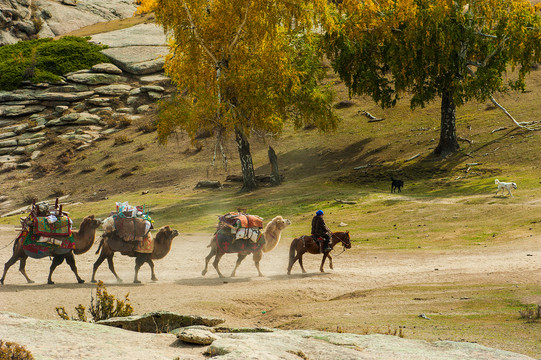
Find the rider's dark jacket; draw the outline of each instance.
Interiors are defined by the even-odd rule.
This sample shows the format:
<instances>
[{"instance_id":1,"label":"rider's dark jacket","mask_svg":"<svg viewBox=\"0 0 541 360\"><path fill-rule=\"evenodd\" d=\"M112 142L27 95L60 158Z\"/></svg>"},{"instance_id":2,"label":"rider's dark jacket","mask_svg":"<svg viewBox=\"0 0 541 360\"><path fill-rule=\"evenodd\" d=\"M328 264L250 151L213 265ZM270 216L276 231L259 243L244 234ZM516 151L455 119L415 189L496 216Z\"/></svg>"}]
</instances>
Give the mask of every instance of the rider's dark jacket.
<instances>
[{"instance_id":1,"label":"rider's dark jacket","mask_svg":"<svg viewBox=\"0 0 541 360\"><path fill-rule=\"evenodd\" d=\"M313 217L312 222L312 229L311 231L312 235L318 236L322 236L327 235L331 232L330 230L325 223L325 222L322 216L317 215Z\"/></svg>"}]
</instances>

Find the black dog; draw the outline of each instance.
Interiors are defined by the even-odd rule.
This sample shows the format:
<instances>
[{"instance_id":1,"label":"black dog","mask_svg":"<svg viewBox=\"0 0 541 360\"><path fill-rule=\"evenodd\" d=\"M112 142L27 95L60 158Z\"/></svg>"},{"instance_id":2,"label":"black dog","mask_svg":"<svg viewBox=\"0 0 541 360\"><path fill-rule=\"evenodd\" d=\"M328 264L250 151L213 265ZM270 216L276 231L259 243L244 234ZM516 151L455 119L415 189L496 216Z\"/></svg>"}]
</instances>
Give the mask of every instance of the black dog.
<instances>
[{"instance_id":1,"label":"black dog","mask_svg":"<svg viewBox=\"0 0 541 360\"><path fill-rule=\"evenodd\" d=\"M398 190L398 192L401 192L401 188L404 186L404 182L401 180L397 180L392 177L391 176L392 183L391 192L395 192L395 190Z\"/></svg>"}]
</instances>

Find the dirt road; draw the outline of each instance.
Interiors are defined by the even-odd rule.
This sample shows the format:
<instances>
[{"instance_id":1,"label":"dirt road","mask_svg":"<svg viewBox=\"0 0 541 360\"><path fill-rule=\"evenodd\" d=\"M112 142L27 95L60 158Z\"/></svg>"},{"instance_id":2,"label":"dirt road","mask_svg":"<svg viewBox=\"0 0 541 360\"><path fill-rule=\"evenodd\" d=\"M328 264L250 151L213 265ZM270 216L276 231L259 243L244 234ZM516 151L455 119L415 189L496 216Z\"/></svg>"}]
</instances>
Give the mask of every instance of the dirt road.
<instances>
[{"instance_id":1,"label":"dirt road","mask_svg":"<svg viewBox=\"0 0 541 360\"><path fill-rule=\"evenodd\" d=\"M182 313L223 317L229 326L265 326L290 328L307 325L332 330L335 324L358 324L347 329L359 332L366 319L392 315L392 309L403 306L404 298L399 295L400 287L420 287L440 285L470 288L487 284L539 285L541 281L541 254L540 237L531 236L511 246L483 247L444 252L408 251L365 251L362 244L354 244L354 248L336 256L341 250L335 250L334 269L322 274L318 270L321 256L305 255L305 267L309 273L303 275L296 263L291 276L287 276L288 251L291 235L287 234L276 249L264 255L260 265L265 277L259 277L250 256L240 265L235 278L219 278L211 265L205 278L201 273L208 250L209 234L182 234L174 240L172 249L167 257L156 262L156 271L159 281L151 283L149 268L145 264L138 275L143 284L132 284L134 259L119 255L115 256L116 271L125 282L117 283L104 262L98 271L97 278L104 281L109 292L122 298L127 292L136 313L159 310L166 310ZM97 243L90 252L76 257L79 274L88 282L77 285L74 275L66 264L59 265L53 276L56 285L46 285L50 262L48 258L27 260L27 273L36 282L29 285L18 271L18 263L9 270L4 285L0 287L0 310L7 311L42 319L58 319L54 307L62 305L71 313L78 304L88 306L95 284L89 284ZM16 236L15 229L4 227L0 235L0 264L6 262L12 253L10 243ZM237 256L231 254L223 257L219 267L223 273L230 274ZM420 312L430 307L430 298L422 306L413 310ZM322 316L328 310L334 318L325 323ZM533 303L541 303L541 295L536 299L528 299ZM358 306L356 299L362 299L362 306ZM304 325L295 325L300 318ZM452 296L461 296L459 291Z\"/></svg>"}]
</instances>

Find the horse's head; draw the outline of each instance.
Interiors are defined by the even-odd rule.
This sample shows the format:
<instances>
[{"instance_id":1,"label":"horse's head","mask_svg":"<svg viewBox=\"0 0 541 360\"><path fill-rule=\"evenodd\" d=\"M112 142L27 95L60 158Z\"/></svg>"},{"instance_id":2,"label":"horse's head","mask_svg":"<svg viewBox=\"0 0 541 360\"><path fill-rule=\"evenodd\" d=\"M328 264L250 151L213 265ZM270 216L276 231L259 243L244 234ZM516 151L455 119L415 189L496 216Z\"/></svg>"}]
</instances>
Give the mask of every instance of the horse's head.
<instances>
[{"instance_id":1,"label":"horse's head","mask_svg":"<svg viewBox=\"0 0 541 360\"><path fill-rule=\"evenodd\" d=\"M337 239L339 239L342 244L346 249L350 249L352 245L351 244L350 238L349 231L345 231L347 232L337 232L333 233L334 237L335 235Z\"/></svg>"}]
</instances>

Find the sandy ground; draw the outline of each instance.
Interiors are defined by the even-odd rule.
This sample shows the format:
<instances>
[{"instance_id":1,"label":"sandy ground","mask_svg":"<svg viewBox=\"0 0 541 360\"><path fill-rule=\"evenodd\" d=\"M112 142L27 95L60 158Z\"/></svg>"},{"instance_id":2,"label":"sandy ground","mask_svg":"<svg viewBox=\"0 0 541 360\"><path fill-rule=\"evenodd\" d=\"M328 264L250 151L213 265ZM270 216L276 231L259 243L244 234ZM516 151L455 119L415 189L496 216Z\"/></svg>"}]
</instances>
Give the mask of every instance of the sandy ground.
<instances>
[{"instance_id":1,"label":"sandy ground","mask_svg":"<svg viewBox=\"0 0 541 360\"><path fill-rule=\"evenodd\" d=\"M358 292L378 290L383 291L391 286L441 284L541 284L541 255L540 236L532 236L512 245L493 248L480 247L471 249L432 253L409 251L380 252L363 250L361 242L334 259L334 269L323 274L318 271L321 255L305 256L305 267L309 273L303 275L296 263L291 276L286 274L290 236L286 236L275 250L264 255L261 266L264 277L258 277L250 256L243 262L237 272L237 277L220 279L210 265L208 274L204 278L201 273L208 250L209 234L182 234L175 239L169 256L156 262L156 271L159 281L151 283L149 268L145 264L138 275L143 284L132 284L134 259L119 255L115 256L116 271L125 282L117 283L104 262L97 272L97 278L104 281L109 292L122 298L127 292L136 313L159 310L167 310L180 313L223 317L229 326L280 326L300 315L306 317L319 310L310 304L324 304L330 299L352 296ZM97 248L96 242L90 252L76 257L80 276L88 282L77 285L74 275L66 264L59 265L53 276L56 285L46 285L50 259L27 259L27 273L36 282L29 285L18 271L18 262L9 270L4 285L0 287L0 310L12 312L41 319L57 319L55 306L65 306L69 313L74 313L73 308L79 304L88 305L95 286L89 282ZM0 236L0 262L4 263L11 255L11 242L16 236L15 228L3 227ZM220 266L223 273L230 274L237 256L230 254L223 257ZM359 310L354 315L362 322L363 312ZM336 314L352 312L338 308ZM370 305L370 296L365 295L364 301ZM376 308L380 297L372 299ZM341 302L339 306L347 307L347 302Z\"/></svg>"}]
</instances>

